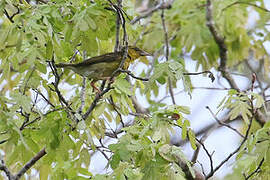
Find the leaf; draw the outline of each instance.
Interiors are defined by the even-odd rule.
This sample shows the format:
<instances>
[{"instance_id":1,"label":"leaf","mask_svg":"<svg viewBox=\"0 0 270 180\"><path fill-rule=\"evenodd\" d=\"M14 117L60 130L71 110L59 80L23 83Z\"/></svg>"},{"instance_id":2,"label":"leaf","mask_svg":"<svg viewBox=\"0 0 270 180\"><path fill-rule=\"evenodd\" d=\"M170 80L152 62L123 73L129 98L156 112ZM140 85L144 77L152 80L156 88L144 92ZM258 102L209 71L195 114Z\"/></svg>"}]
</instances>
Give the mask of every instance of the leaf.
<instances>
[{"instance_id":1,"label":"leaf","mask_svg":"<svg viewBox=\"0 0 270 180\"><path fill-rule=\"evenodd\" d=\"M131 88L131 86L129 82L123 78L120 77L119 79L118 77L113 85L114 86L118 89L123 93L127 94L128 95L132 95Z\"/></svg>"},{"instance_id":2,"label":"leaf","mask_svg":"<svg viewBox=\"0 0 270 180\"><path fill-rule=\"evenodd\" d=\"M188 131L188 137L192 148L195 150L197 149L196 142L196 138L195 140L196 137L194 133L190 128Z\"/></svg>"},{"instance_id":3,"label":"leaf","mask_svg":"<svg viewBox=\"0 0 270 180\"><path fill-rule=\"evenodd\" d=\"M49 60L53 59L52 58L53 51L53 47L52 40L50 39L48 39L46 45L46 58Z\"/></svg>"},{"instance_id":4,"label":"leaf","mask_svg":"<svg viewBox=\"0 0 270 180\"><path fill-rule=\"evenodd\" d=\"M13 102L17 103L17 105L21 106L26 113L30 113L31 111L31 98L15 91L13 91L10 93L11 99L12 97Z\"/></svg>"},{"instance_id":5,"label":"leaf","mask_svg":"<svg viewBox=\"0 0 270 180\"><path fill-rule=\"evenodd\" d=\"M83 19L79 21L76 26L82 31L87 31L89 28L88 23L84 20Z\"/></svg>"},{"instance_id":6,"label":"leaf","mask_svg":"<svg viewBox=\"0 0 270 180\"><path fill-rule=\"evenodd\" d=\"M99 103L95 108L93 112L93 117L94 115L97 119L101 114L103 114L106 107L106 103Z\"/></svg>"},{"instance_id":7,"label":"leaf","mask_svg":"<svg viewBox=\"0 0 270 180\"><path fill-rule=\"evenodd\" d=\"M188 120L186 119L185 118L182 128L182 139L185 140L187 136L187 129L190 124Z\"/></svg>"},{"instance_id":8,"label":"leaf","mask_svg":"<svg viewBox=\"0 0 270 180\"><path fill-rule=\"evenodd\" d=\"M152 138L155 142L159 141L161 139L162 135L160 134L163 133L158 130L156 130L153 135Z\"/></svg>"},{"instance_id":9,"label":"leaf","mask_svg":"<svg viewBox=\"0 0 270 180\"><path fill-rule=\"evenodd\" d=\"M162 146L159 148L159 154L165 159L170 162L173 162L174 160L173 156L171 155L172 147L170 145L166 144Z\"/></svg>"},{"instance_id":10,"label":"leaf","mask_svg":"<svg viewBox=\"0 0 270 180\"><path fill-rule=\"evenodd\" d=\"M187 106L177 106L177 110L185 114L190 114L191 112L189 107Z\"/></svg>"},{"instance_id":11,"label":"leaf","mask_svg":"<svg viewBox=\"0 0 270 180\"><path fill-rule=\"evenodd\" d=\"M87 22L91 29L96 30L97 26L95 22L92 18L88 16L86 19Z\"/></svg>"},{"instance_id":12,"label":"leaf","mask_svg":"<svg viewBox=\"0 0 270 180\"><path fill-rule=\"evenodd\" d=\"M111 159L110 164L112 169L116 169L118 167L118 163L119 165L121 158L120 160L120 156L119 153L115 153L112 157L112 161Z\"/></svg>"}]
</instances>

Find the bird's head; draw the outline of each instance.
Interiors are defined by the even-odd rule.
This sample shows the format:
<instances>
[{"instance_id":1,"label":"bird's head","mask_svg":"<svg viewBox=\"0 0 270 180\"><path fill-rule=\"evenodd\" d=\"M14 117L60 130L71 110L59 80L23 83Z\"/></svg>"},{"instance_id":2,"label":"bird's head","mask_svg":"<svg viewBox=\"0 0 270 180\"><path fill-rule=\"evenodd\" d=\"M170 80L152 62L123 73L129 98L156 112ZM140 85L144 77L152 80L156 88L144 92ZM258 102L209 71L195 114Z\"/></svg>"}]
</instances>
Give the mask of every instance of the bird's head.
<instances>
[{"instance_id":1,"label":"bird's head","mask_svg":"<svg viewBox=\"0 0 270 180\"><path fill-rule=\"evenodd\" d=\"M137 47L133 46L128 46L128 57L133 60L134 60L142 56L151 56L153 55Z\"/></svg>"}]
</instances>

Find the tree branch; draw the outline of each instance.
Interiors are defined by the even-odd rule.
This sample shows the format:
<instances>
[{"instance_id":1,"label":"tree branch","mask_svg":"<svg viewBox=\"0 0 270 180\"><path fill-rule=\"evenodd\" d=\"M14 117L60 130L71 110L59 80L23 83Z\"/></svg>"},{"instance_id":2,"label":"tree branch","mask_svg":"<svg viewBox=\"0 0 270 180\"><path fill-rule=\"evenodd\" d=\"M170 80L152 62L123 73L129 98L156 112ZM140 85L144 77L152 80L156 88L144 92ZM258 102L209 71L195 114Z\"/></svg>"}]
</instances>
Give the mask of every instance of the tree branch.
<instances>
[{"instance_id":1,"label":"tree branch","mask_svg":"<svg viewBox=\"0 0 270 180\"><path fill-rule=\"evenodd\" d=\"M132 24L132 25L136 23L142 19L150 16L155 12L161 9L170 9L174 1L175 0L171 0L167 2L162 2L160 3L156 6L150 9L146 12L144 13L140 16L135 17L130 23Z\"/></svg>"},{"instance_id":2,"label":"tree branch","mask_svg":"<svg viewBox=\"0 0 270 180\"><path fill-rule=\"evenodd\" d=\"M45 155L47 154L45 150L45 148L44 148L34 156L30 161L26 163L22 169L15 175L15 180L16 180L20 179L23 174L28 170L40 159Z\"/></svg>"},{"instance_id":3,"label":"tree branch","mask_svg":"<svg viewBox=\"0 0 270 180\"><path fill-rule=\"evenodd\" d=\"M212 35L216 43L219 48L220 63L219 70L222 74L222 75L228 82L232 88L240 92L240 90L239 88L232 77L229 73L226 66L227 62L227 47L225 43L224 38L217 30L214 23L212 12L212 7L211 0L207 0L206 7L206 24Z\"/></svg>"},{"instance_id":4,"label":"tree branch","mask_svg":"<svg viewBox=\"0 0 270 180\"><path fill-rule=\"evenodd\" d=\"M0 161L0 170L4 171L9 180L15 180L15 177L14 176L9 170L5 164L4 160L2 158Z\"/></svg>"},{"instance_id":5,"label":"tree branch","mask_svg":"<svg viewBox=\"0 0 270 180\"><path fill-rule=\"evenodd\" d=\"M162 25L164 34L165 50L165 56L167 63L169 60L169 47L168 32L166 27L164 13L164 9L162 9L161 16ZM168 83L169 93L173 104L175 105L176 103L175 99L172 85L172 82L169 76L168 79ZM164 0L162 2L164 5Z\"/></svg>"}]
</instances>

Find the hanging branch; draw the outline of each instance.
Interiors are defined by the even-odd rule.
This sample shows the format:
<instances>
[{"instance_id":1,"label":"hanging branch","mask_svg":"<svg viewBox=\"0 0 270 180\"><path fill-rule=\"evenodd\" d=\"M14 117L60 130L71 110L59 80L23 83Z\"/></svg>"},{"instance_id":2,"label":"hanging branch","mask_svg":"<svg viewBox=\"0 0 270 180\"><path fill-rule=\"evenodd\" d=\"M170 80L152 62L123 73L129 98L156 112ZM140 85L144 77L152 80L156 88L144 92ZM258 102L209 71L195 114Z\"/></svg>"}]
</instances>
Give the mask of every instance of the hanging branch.
<instances>
[{"instance_id":1,"label":"hanging branch","mask_svg":"<svg viewBox=\"0 0 270 180\"><path fill-rule=\"evenodd\" d=\"M168 34L165 22L164 11L164 9L162 9L161 16L162 25L164 34L165 48L165 56L167 63L169 60L169 45ZM170 77L168 77L168 81L169 91L170 96L173 104L175 105L176 103L175 99L172 85L172 81L171 81ZM164 2L164 0L163 0L163 4Z\"/></svg>"},{"instance_id":2,"label":"hanging branch","mask_svg":"<svg viewBox=\"0 0 270 180\"><path fill-rule=\"evenodd\" d=\"M54 56L52 56L52 60L47 62L49 63L49 66L55 78L55 81L51 83L54 87L54 89L51 88L52 91L55 91L62 106L66 111L69 117L77 123L79 122L79 120L75 115L74 116L75 112L71 107L69 103L67 101L62 94L59 89L60 76L57 71L54 60ZM74 129L74 128L75 127L71 128Z\"/></svg>"},{"instance_id":3,"label":"hanging branch","mask_svg":"<svg viewBox=\"0 0 270 180\"><path fill-rule=\"evenodd\" d=\"M220 63L219 70L222 74L223 77L227 80L231 87L239 92L240 92L240 90L239 88L232 77L229 73L226 66L227 62L227 47L225 43L224 37L218 32L216 27L215 26L212 13L212 7L211 0L207 0L206 7L206 24L212 35L215 41L219 48Z\"/></svg>"},{"instance_id":4,"label":"hanging branch","mask_svg":"<svg viewBox=\"0 0 270 180\"><path fill-rule=\"evenodd\" d=\"M197 160L201 147L202 147L202 145L205 150L206 148L203 143L204 143L204 142L209 136L210 135L210 131L208 131L208 132L204 134L201 138L201 139L194 138L197 140L197 149L194 151L191 161L194 165L195 164ZM212 160L211 162L210 160L210 165L211 163L213 164ZM211 165L211 169L213 166L214 165ZM207 155L209 154L211 153L207 153Z\"/></svg>"}]
</instances>

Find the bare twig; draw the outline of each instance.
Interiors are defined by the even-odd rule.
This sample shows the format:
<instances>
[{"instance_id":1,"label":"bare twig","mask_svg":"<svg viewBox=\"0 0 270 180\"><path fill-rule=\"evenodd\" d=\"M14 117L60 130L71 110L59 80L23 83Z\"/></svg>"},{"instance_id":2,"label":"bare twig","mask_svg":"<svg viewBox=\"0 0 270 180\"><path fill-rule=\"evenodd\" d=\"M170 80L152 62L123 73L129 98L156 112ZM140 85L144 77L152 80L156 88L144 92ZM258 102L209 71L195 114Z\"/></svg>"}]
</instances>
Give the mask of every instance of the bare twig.
<instances>
[{"instance_id":1,"label":"bare twig","mask_svg":"<svg viewBox=\"0 0 270 180\"><path fill-rule=\"evenodd\" d=\"M123 120L122 115L117 108L118 108L114 102L112 97L111 95L109 100L110 104L114 107L113 108L120 118L120 122L122 125L123 127L124 125L124 124Z\"/></svg>"},{"instance_id":2,"label":"bare twig","mask_svg":"<svg viewBox=\"0 0 270 180\"><path fill-rule=\"evenodd\" d=\"M204 176L205 179L206 176L205 171L203 166L202 163L201 164L198 160L199 165L201 166L202 172Z\"/></svg>"},{"instance_id":3,"label":"bare twig","mask_svg":"<svg viewBox=\"0 0 270 180\"><path fill-rule=\"evenodd\" d=\"M206 106L206 110L207 108L211 114L217 122L219 125L224 126L232 130L237 133L237 134L243 138L244 138L244 137L239 131L228 124L225 123L219 120L215 115L210 108L211 107Z\"/></svg>"},{"instance_id":4,"label":"bare twig","mask_svg":"<svg viewBox=\"0 0 270 180\"><path fill-rule=\"evenodd\" d=\"M8 168L5 164L5 163L3 159L0 159L0 170L4 171L9 180L15 180L15 179L14 175L10 172Z\"/></svg>"},{"instance_id":5,"label":"bare twig","mask_svg":"<svg viewBox=\"0 0 270 180\"><path fill-rule=\"evenodd\" d=\"M52 58L52 61L49 61L49 65L55 78L55 82L53 83L52 83L55 88L54 90L57 94L60 102L61 104L66 105L64 106L70 110L72 110L69 105L68 103L63 96L60 91L58 87L60 81L60 77L55 66L54 60Z\"/></svg>"},{"instance_id":6,"label":"bare twig","mask_svg":"<svg viewBox=\"0 0 270 180\"><path fill-rule=\"evenodd\" d=\"M113 81L111 81L104 90L100 93L98 93L90 106L84 115L82 116L85 121L89 116L96 106L98 102L102 97L102 96L108 92L112 89L113 89L111 86L112 82Z\"/></svg>"},{"instance_id":7,"label":"bare twig","mask_svg":"<svg viewBox=\"0 0 270 180\"><path fill-rule=\"evenodd\" d=\"M203 72L189 73L182 73L185 75L190 75L188 76L193 75L207 74L209 74L208 77L212 80L210 81L214 82L215 78L212 72L210 71L201 71Z\"/></svg>"},{"instance_id":8,"label":"bare twig","mask_svg":"<svg viewBox=\"0 0 270 180\"><path fill-rule=\"evenodd\" d=\"M202 146L208 157L210 162L210 172L213 172L214 171L213 164L212 154L209 153L209 152L202 141L197 138L196 137L196 141Z\"/></svg>"},{"instance_id":9,"label":"bare twig","mask_svg":"<svg viewBox=\"0 0 270 180\"><path fill-rule=\"evenodd\" d=\"M42 97L44 100L46 102L51 106L54 108L56 107L48 100L50 99L47 99L43 93L42 93L37 89L32 89L32 90Z\"/></svg>"},{"instance_id":10,"label":"bare twig","mask_svg":"<svg viewBox=\"0 0 270 180\"><path fill-rule=\"evenodd\" d=\"M117 13L116 20L116 28L115 43L114 52L118 52L120 49L120 42L119 38L121 37L119 37L120 33L120 25L122 18L119 13ZM123 0L118 0L117 2L117 6L120 7L121 7L122 1ZM112 6L113 7L114 7L112 3L113 2L110 2ZM117 9L114 10L117 12Z\"/></svg>"},{"instance_id":11,"label":"bare twig","mask_svg":"<svg viewBox=\"0 0 270 180\"><path fill-rule=\"evenodd\" d=\"M213 90L226 91L231 89L229 88L223 88L209 87L193 87L193 89L202 89L209 90Z\"/></svg>"},{"instance_id":12,"label":"bare twig","mask_svg":"<svg viewBox=\"0 0 270 180\"><path fill-rule=\"evenodd\" d=\"M233 6L238 4L242 4L255 7L256 8L257 8L266 12L270 12L268 9L264 8L252 3L239 1L237 1L235 2L230 4L221 10L223 11Z\"/></svg>"},{"instance_id":13,"label":"bare twig","mask_svg":"<svg viewBox=\"0 0 270 180\"><path fill-rule=\"evenodd\" d=\"M197 142L198 140L196 147L197 145L197 149L194 151L191 161L194 165L195 164L197 160L200 150L200 149L202 145L200 144L204 143L204 142L210 134L210 131L209 131L203 135L200 140L198 138Z\"/></svg>"},{"instance_id":14,"label":"bare twig","mask_svg":"<svg viewBox=\"0 0 270 180\"><path fill-rule=\"evenodd\" d=\"M135 79L137 79L143 81L149 81L149 78L144 78L135 76L131 71L127 70L125 70L119 69L119 72L125 73L134 78Z\"/></svg>"},{"instance_id":15,"label":"bare twig","mask_svg":"<svg viewBox=\"0 0 270 180\"><path fill-rule=\"evenodd\" d=\"M248 127L246 131L245 135L239 146L231 153L221 162L211 171L210 171L208 175L207 173L206 179L208 179L213 176L215 172L219 170L228 160L238 152L239 152L239 151L244 143L247 141L248 137L251 127L254 116L254 114L250 119L250 121L248 125Z\"/></svg>"},{"instance_id":16,"label":"bare twig","mask_svg":"<svg viewBox=\"0 0 270 180\"><path fill-rule=\"evenodd\" d=\"M161 9L170 9L174 1L175 0L171 0L167 2L162 2L160 3L156 6L150 9L146 12L140 16L135 17L135 18L129 23L134 24L141 20L142 19L150 16L155 12Z\"/></svg>"}]
</instances>

